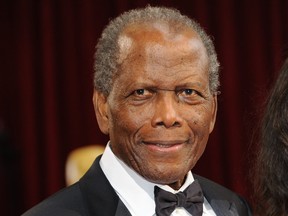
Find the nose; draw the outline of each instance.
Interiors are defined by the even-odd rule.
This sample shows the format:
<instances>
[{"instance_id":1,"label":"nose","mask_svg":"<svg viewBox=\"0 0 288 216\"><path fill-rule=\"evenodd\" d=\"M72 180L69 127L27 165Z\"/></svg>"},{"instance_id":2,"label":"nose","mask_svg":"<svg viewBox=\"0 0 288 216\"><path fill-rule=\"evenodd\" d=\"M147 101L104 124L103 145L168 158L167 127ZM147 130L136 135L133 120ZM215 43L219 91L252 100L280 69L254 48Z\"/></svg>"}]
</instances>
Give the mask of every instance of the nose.
<instances>
[{"instance_id":1,"label":"nose","mask_svg":"<svg viewBox=\"0 0 288 216\"><path fill-rule=\"evenodd\" d=\"M169 92L166 92L158 95L156 100L155 103L155 107L154 114L152 120L152 126L154 127L163 126L167 128L174 127L181 127L183 122L182 118L179 114L179 109L180 103L179 105L177 97L173 91Z\"/></svg>"}]
</instances>

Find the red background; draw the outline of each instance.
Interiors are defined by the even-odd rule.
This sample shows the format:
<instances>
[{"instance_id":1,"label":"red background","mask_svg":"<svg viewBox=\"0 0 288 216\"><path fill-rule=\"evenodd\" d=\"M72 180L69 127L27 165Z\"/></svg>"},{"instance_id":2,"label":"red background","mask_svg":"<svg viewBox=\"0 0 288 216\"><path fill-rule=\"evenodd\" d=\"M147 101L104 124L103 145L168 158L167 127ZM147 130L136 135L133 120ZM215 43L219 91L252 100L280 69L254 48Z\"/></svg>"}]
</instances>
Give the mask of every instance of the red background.
<instances>
[{"instance_id":1,"label":"red background","mask_svg":"<svg viewBox=\"0 0 288 216\"><path fill-rule=\"evenodd\" d=\"M49 195L65 186L64 175L64 165L68 153L77 147L95 143L106 143L108 139L100 133L94 115L92 100L93 53L98 37L110 18L114 17L126 10L150 4L176 7L182 12L198 21L214 39L221 64L221 91L216 128L211 136L205 153L195 168L195 172L218 182L250 199L251 191L248 174L251 166L256 143L255 134L258 122L267 93L288 51L288 0L193 0L189 1L169 0L102 0L0 0L0 145L0 197L1 215L18 215Z\"/></svg>"}]
</instances>

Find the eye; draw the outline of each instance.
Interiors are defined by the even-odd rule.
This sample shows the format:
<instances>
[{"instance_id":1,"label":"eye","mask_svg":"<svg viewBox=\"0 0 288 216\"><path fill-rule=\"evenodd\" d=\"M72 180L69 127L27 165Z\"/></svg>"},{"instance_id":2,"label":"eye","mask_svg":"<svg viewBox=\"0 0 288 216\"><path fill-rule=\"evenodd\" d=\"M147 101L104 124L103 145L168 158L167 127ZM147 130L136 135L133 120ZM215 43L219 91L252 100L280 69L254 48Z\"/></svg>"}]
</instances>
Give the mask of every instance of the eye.
<instances>
[{"instance_id":1,"label":"eye","mask_svg":"<svg viewBox=\"0 0 288 216\"><path fill-rule=\"evenodd\" d=\"M138 100L142 100L150 98L153 94L154 93L150 90L146 89L136 89L138 90L134 90L131 94L130 97L131 95L133 99Z\"/></svg>"},{"instance_id":2,"label":"eye","mask_svg":"<svg viewBox=\"0 0 288 216\"><path fill-rule=\"evenodd\" d=\"M202 95L197 91L193 89L187 88L185 89L183 89L179 90L177 96L178 94L179 99L190 104L194 104L198 102L203 99Z\"/></svg>"},{"instance_id":3,"label":"eye","mask_svg":"<svg viewBox=\"0 0 288 216\"><path fill-rule=\"evenodd\" d=\"M195 92L194 91L193 89L185 89L184 88L183 93L187 95L191 95Z\"/></svg>"},{"instance_id":4,"label":"eye","mask_svg":"<svg viewBox=\"0 0 288 216\"><path fill-rule=\"evenodd\" d=\"M198 93L194 90L192 89L183 89L179 91L178 94L178 95L186 97L184 96L190 96Z\"/></svg>"},{"instance_id":5,"label":"eye","mask_svg":"<svg viewBox=\"0 0 288 216\"><path fill-rule=\"evenodd\" d=\"M147 92L144 92L148 90L142 89L138 89L134 91L134 94L137 95L143 95Z\"/></svg>"}]
</instances>

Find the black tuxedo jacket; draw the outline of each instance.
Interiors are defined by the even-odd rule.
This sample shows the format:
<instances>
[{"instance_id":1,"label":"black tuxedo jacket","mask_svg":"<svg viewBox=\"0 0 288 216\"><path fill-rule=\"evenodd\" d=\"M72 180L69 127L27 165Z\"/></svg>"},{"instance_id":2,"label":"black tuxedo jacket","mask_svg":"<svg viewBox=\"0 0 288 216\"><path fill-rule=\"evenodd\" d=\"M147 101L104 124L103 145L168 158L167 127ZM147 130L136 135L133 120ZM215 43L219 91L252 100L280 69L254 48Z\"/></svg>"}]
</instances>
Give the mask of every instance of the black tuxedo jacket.
<instances>
[{"instance_id":1,"label":"black tuxedo jacket","mask_svg":"<svg viewBox=\"0 0 288 216\"><path fill-rule=\"evenodd\" d=\"M99 164L101 156L99 156L84 176L78 182L73 185L63 189L40 203L22 215L24 216L131 216L131 215L114 190L105 176ZM194 174L194 178L198 179L204 193L205 197L208 201L217 215L218 216L248 216L252 215L249 207L245 200L231 191L209 180Z\"/></svg>"}]
</instances>

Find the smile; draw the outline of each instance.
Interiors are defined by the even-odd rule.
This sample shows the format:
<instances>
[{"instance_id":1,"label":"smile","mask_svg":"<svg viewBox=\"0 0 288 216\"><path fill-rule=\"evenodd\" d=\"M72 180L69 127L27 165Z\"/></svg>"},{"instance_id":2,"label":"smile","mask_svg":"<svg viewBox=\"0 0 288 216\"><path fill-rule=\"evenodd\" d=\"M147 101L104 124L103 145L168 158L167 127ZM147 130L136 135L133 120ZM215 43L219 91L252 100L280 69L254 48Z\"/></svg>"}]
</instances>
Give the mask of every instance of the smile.
<instances>
[{"instance_id":1,"label":"smile","mask_svg":"<svg viewBox=\"0 0 288 216\"><path fill-rule=\"evenodd\" d=\"M175 145L179 145L177 144L170 145L164 144L156 144L156 146L163 148L167 148L171 147Z\"/></svg>"},{"instance_id":2,"label":"smile","mask_svg":"<svg viewBox=\"0 0 288 216\"><path fill-rule=\"evenodd\" d=\"M150 149L153 151L176 151L181 149L187 142L183 140L176 140L172 141L144 141L143 144L144 144Z\"/></svg>"}]
</instances>

